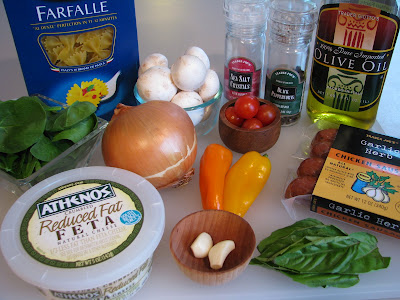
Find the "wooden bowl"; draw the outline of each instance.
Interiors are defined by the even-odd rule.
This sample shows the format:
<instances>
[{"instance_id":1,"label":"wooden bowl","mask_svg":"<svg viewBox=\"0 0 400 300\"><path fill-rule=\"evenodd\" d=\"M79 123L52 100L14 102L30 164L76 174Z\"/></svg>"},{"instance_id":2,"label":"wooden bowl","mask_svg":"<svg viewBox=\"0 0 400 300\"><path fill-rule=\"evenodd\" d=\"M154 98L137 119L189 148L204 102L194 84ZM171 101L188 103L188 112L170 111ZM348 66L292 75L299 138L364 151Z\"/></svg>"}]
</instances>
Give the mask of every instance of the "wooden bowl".
<instances>
[{"instance_id":1,"label":"wooden bowl","mask_svg":"<svg viewBox=\"0 0 400 300\"><path fill-rule=\"evenodd\" d=\"M182 272L192 280L204 285L220 285L236 278L248 265L256 246L256 240L254 232L248 222L241 217L233 213L221 210L204 210L188 215L176 224L171 233L170 238L170 250L175 261ZM208 257L204 258L196 258L193 253L190 247L193 242L201 232L208 232L213 240L214 244L224 240L233 240L235 243L235 248L227 257L221 269L217 270L213 270L210 266Z\"/></svg>"},{"instance_id":2,"label":"wooden bowl","mask_svg":"<svg viewBox=\"0 0 400 300\"><path fill-rule=\"evenodd\" d=\"M229 122L225 115L225 111L229 106L233 106L236 100L231 100L224 104L220 110L219 117L219 132L222 142L230 149L239 153L245 153L249 151L256 151L261 153L269 149L274 146L280 136L281 126L281 114L279 108L268 100L259 98L260 104L269 103L273 105L276 111L276 118L272 123L259 129L252 130L241 128Z\"/></svg>"}]
</instances>

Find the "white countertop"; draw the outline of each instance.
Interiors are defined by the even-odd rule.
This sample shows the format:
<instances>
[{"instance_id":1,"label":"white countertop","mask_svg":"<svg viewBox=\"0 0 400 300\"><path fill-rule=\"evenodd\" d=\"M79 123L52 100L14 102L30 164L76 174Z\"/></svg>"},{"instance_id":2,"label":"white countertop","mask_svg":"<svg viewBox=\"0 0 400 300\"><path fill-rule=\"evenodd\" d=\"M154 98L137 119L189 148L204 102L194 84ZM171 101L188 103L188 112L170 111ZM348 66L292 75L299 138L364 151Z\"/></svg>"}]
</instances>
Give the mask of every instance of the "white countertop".
<instances>
[{"instance_id":1,"label":"white countertop","mask_svg":"<svg viewBox=\"0 0 400 300\"><path fill-rule=\"evenodd\" d=\"M367 299L400 298L400 286L398 282L398 271L400 267L400 258L398 254L399 240L377 234L380 250L383 255L393 257L388 269L361 275L359 284L351 288L344 289L326 288L310 288L294 282L280 273L255 266L249 266L242 275L232 282L216 287L203 286L189 280L177 268L169 251L169 235L174 225L186 215L202 209L198 184L198 171L192 181L186 186L176 189L167 189L160 192L165 204L166 212L166 226L163 238L155 253L152 272L148 281L134 299L220 299ZM140 53L142 58L153 52L163 53L172 62L190 46L196 45L204 49L210 58L212 68L223 78L225 28L222 10L223 0L136 0L136 10ZM245 217L255 231L257 243L275 230L293 223L281 202L287 171L287 162L297 149L297 142L305 127L311 124L304 110L299 124L289 127L283 127L278 143L267 152L272 162L272 173L267 184ZM26 90L3 4L0 2L0 99L5 100L19 97L26 94ZM396 50L391 64L378 113L378 121L386 134L400 138L400 111L398 87L400 83L400 45ZM0 299L5 300L21 299L40 300L42 296L36 289L15 276L5 263L4 259L0 254ZM214 129L209 135L199 138L198 154L194 167L197 172L200 158L206 146L211 143L222 143L219 137L218 128ZM16 197L0 187L0 223ZM103 165L101 154L98 149L91 165ZM357 231L362 230L340 222L340 227L347 231ZM234 162L239 158L239 154L234 153Z\"/></svg>"}]
</instances>

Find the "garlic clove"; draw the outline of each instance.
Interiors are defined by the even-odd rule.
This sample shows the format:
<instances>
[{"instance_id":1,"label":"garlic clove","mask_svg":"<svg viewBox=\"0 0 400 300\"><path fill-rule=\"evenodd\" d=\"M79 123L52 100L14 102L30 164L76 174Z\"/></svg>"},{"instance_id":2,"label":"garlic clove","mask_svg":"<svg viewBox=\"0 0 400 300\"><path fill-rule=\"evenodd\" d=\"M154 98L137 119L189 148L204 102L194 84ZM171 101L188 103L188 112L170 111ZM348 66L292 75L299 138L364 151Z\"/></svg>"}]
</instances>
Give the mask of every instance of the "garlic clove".
<instances>
[{"instance_id":1,"label":"garlic clove","mask_svg":"<svg viewBox=\"0 0 400 300\"><path fill-rule=\"evenodd\" d=\"M368 197L373 198L375 197L376 193L376 188L373 188L369 189L365 192Z\"/></svg>"},{"instance_id":2,"label":"garlic clove","mask_svg":"<svg viewBox=\"0 0 400 300\"><path fill-rule=\"evenodd\" d=\"M384 201L384 195L381 189L382 188L377 188L376 190L375 197L374 195L373 199L378 202L382 202L383 199Z\"/></svg>"},{"instance_id":3,"label":"garlic clove","mask_svg":"<svg viewBox=\"0 0 400 300\"><path fill-rule=\"evenodd\" d=\"M383 198L382 203L389 203L390 202L390 198L387 192L385 191L383 191L384 199Z\"/></svg>"},{"instance_id":4,"label":"garlic clove","mask_svg":"<svg viewBox=\"0 0 400 300\"><path fill-rule=\"evenodd\" d=\"M205 258L208 254L213 245L213 242L211 237L208 233L204 232L202 232L194 241L191 246L191 249L193 253L196 258Z\"/></svg>"},{"instance_id":5,"label":"garlic clove","mask_svg":"<svg viewBox=\"0 0 400 300\"><path fill-rule=\"evenodd\" d=\"M366 186L361 189L364 193L368 193L366 192L370 190L375 190L375 188L370 186Z\"/></svg>"},{"instance_id":6,"label":"garlic clove","mask_svg":"<svg viewBox=\"0 0 400 300\"><path fill-rule=\"evenodd\" d=\"M235 245L234 241L230 240L224 240L214 245L210 250L208 254L210 264L211 268L216 270L221 269L224 263L226 258L229 254L229 253L235 249Z\"/></svg>"}]
</instances>

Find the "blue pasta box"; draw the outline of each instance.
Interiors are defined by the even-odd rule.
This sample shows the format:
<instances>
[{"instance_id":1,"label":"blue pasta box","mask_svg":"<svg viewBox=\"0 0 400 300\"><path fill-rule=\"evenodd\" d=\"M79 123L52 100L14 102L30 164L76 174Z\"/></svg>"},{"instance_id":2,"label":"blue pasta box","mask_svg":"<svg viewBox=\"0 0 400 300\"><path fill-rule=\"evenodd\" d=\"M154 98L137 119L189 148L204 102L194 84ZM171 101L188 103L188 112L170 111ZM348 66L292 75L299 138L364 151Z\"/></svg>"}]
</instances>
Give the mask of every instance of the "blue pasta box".
<instances>
[{"instance_id":1,"label":"blue pasta box","mask_svg":"<svg viewBox=\"0 0 400 300\"><path fill-rule=\"evenodd\" d=\"M107 120L111 118L114 110L118 103L129 105L135 105L133 90L138 75L139 61L139 56L134 0L105 1L91 0L86 1L40 0L33 1L27 0L3 0L12 32L27 89L29 94L40 94L69 105L76 101L89 101L97 106L97 115Z\"/></svg>"}]
</instances>

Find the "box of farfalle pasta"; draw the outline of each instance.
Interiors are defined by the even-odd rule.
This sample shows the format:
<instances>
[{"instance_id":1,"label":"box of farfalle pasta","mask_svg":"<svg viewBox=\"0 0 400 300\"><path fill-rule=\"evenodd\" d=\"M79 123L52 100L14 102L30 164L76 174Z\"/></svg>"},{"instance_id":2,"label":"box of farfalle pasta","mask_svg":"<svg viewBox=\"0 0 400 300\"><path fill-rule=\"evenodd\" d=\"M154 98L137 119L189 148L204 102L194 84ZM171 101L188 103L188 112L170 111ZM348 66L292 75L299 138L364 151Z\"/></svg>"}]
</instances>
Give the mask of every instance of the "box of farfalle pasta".
<instances>
[{"instance_id":1,"label":"box of farfalle pasta","mask_svg":"<svg viewBox=\"0 0 400 300\"><path fill-rule=\"evenodd\" d=\"M118 103L134 105L133 87L136 81L139 64L139 58L134 0L105 1L91 0L86 1L40 0L35 1L25 0L4 0L5 6L27 88L29 94L41 94L67 104L77 101L90 101L98 107L97 115L107 120L111 118L114 109Z\"/></svg>"}]
</instances>

